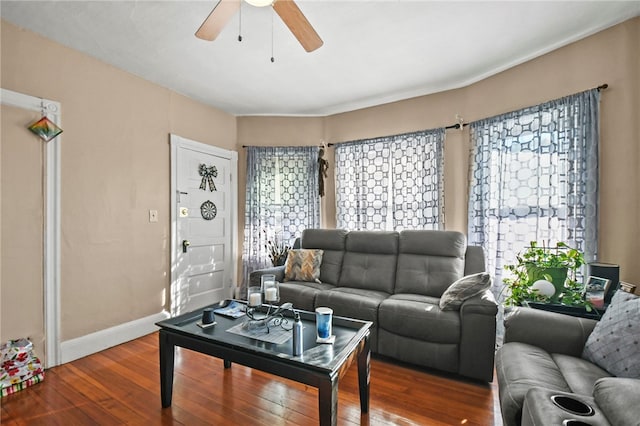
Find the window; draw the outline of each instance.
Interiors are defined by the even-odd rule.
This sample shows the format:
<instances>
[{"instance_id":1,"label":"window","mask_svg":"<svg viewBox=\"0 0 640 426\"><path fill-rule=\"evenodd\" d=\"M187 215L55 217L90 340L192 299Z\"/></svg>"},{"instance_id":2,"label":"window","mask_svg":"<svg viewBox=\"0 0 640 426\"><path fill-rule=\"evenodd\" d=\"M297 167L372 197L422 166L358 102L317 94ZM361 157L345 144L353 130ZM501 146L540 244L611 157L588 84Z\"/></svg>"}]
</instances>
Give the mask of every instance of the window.
<instances>
[{"instance_id":1,"label":"window","mask_svg":"<svg viewBox=\"0 0 640 426\"><path fill-rule=\"evenodd\" d=\"M468 223L468 236L470 244L483 246L487 255L487 270L494 274L494 292L498 295L502 288L502 274L504 265L513 262L517 253L534 241L554 246L556 242L562 241L584 252L587 261L594 260L597 248L598 132L598 107L599 95L596 89L533 107L476 122L471 124L472 152Z\"/></svg>"},{"instance_id":2,"label":"window","mask_svg":"<svg viewBox=\"0 0 640 426\"><path fill-rule=\"evenodd\" d=\"M350 230L391 230L414 229L440 229L443 225L443 151L444 129L437 129L393 136L338 144L335 151L336 173L336 203L337 227Z\"/></svg>"},{"instance_id":3,"label":"window","mask_svg":"<svg viewBox=\"0 0 640 426\"><path fill-rule=\"evenodd\" d=\"M243 271L245 287L250 271L271 266L266 248L267 241L275 238L289 245L307 228L318 228L320 224L320 199L318 193L318 147L247 147L247 168L245 230L243 250Z\"/></svg>"}]
</instances>

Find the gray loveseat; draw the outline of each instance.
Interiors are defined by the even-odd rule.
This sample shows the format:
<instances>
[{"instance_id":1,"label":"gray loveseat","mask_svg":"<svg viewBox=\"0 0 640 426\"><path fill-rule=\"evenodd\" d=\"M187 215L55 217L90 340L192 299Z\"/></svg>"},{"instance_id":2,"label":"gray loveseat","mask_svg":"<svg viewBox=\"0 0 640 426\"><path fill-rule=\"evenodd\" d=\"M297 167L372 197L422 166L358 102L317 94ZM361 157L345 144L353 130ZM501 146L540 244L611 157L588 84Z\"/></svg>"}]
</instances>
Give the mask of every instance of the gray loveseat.
<instances>
[{"instance_id":1,"label":"gray loveseat","mask_svg":"<svg viewBox=\"0 0 640 426\"><path fill-rule=\"evenodd\" d=\"M565 424L628 426L640 424L640 379L615 377L609 372L583 357L584 347L597 324L596 320L581 318L545 311L522 307L508 309L505 318L505 329L504 344L496 353L496 369L499 387L499 395L503 421L506 426L533 425L544 426L561 425L570 420L582 422ZM625 345L636 345L635 351L640 351L640 345L637 338L628 339L621 335ZM552 401L552 397L569 405L569 411L558 406ZM582 411L581 402L592 408L593 412ZM604 313L601 323L612 320ZM619 351L615 347L607 345L607 350ZM600 341L600 336L589 341ZM603 333L609 334L612 332L601 329ZM629 326L637 325L634 319ZM625 324L617 329L629 327ZM625 333L621 330L614 333Z\"/></svg>"},{"instance_id":2,"label":"gray loveseat","mask_svg":"<svg viewBox=\"0 0 640 426\"><path fill-rule=\"evenodd\" d=\"M497 305L490 290L467 299L456 310L441 310L439 306L440 297L449 286L462 276L485 271L483 248L467 246L464 234L451 231L407 231L397 232L308 229L303 232L299 243L302 248L323 250L319 282L284 281L284 266L256 271L249 276L252 285L259 284L261 274L273 272L280 283L280 302L293 302L294 308L312 311L319 306L331 307L336 315L372 321L371 346L373 352L406 362L489 382L493 379Z\"/></svg>"}]
</instances>

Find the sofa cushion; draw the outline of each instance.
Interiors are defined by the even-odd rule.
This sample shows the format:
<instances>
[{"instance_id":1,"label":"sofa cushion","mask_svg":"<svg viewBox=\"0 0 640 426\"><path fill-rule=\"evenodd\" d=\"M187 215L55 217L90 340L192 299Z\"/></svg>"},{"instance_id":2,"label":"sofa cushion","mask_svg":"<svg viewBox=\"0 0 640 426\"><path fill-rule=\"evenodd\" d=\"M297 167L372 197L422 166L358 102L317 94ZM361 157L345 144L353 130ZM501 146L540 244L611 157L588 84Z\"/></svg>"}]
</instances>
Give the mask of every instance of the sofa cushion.
<instances>
[{"instance_id":1,"label":"sofa cushion","mask_svg":"<svg viewBox=\"0 0 640 426\"><path fill-rule=\"evenodd\" d=\"M334 315L357 318L363 320L371 321L377 324L378 320L378 308L381 302L388 297L387 293L380 292L373 290L359 289L340 287L336 287L331 290L322 292L317 295L315 303L316 307L322 306L331 307L334 311Z\"/></svg>"},{"instance_id":2,"label":"sofa cushion","mask_svg":"<svg viewBox=\"0 0 640 426\"><path fill-rule=\"evenodd\" d=\"M390 294L373 290L351 288L345 287L337 287L331 290L318 293L315 302L315 307L327 306L333 309L335 315L356 318L361 320L370 321L374 323L371 328L370 341L371 351L377 352L378 309L381 302L387 298Z\"/></svg>"},{"instance_id":3,"label":"sofa cushion","mask_svg":"<svg viewBox=\"0 0 640 426\"><path fill-rule=\"evenodd\" d=\"M638 404L638 397L640 394L640 380L636 379L611 377L601 379L596 382L593 391L593 395L596 402L604 414L611 425L637 425L640 418L640 404Z\"/></svg>"},{"instance_id":4,"label":"sofa cushion","mask_svg":"<svg viewBox=\"0 0 640 426\"><path fill-rule=\"evenodd\" d=\"M370 231L351 231L347 236L345 253L339 283L339 287L346 287L372 290L392 294L395 281L398 244L398 234L394 232Z\"/></svg>"},{"instance_id":5,"label":"sofa cushion","mask_svg":"<svg viewBox=\"0 0 640 426\"><path fill-rule=\"evenodd\" d=\"M570 388L552 357L548 352L535 346L518 342L511 342L503 345L496 353L496 368L498 379L499 396L503 419L506 425L519 425L521 420L522 408L527 391L531 388L538 386L558 391L571 392Z\"/></svg>"},{"instance_id":6,"label":"sofa cushion","mask_svg":"<svg viewBox=\"0 0 640 426\"><path fill-rule=\"evenodd\" d=\"M587 340L582 356L586 359L593 362L606 370L614 376L640 379L640 297L621 291L617 291L612 299L611 303Z\"/></svg>"},{"instance_id":7,"label":"sofa cushion","mask_svg":"<svg viewBox=\"0 0 640 426\"><path fill-rule=\"evenodd\" d=\"M467 249L466 238L463 233L456 231L422 230L402 230L399 241L400 245L399 252L402 253L435 256L453 257L463 259Z\"/></svg>"},{"instance_id":8,"label":"sofa cushion","mask_svg":"<svg viewBox=\"0 0 640 426\"><path fill-rule=\"evenodd\" d=\"M279 284L280 302L283 303L288 302L293 303L293 308L309 311L313 311L315 308L315 301L316 297L320 292L332 289L335 286L325 283L288 281Z\"/></svg>"},{"instance_id":9,"label":"sofa cushion","mask_svg":"<svg viewBox=\"0 0 640 426\"><path fill-rule=\"evenodd\" d=\"M453 231L420 231L412 230L400 232L400 244L398 258L395 293L420 294L439 298L450 285L464 275L465 263L464 259L466 247L466 237L461 233Z\"/></svg>"},{"instance_id":10,"label":"sofa cushion","mask_svg":"<svg viewBox=\"0 0 640 426\"><path fill-rule=\"evenodd\" d=\"M347 236L345 246L346 250L352 252L397 255L398 251L398 233L394 231L350 231Z\"/></svg>"},{"instance_id":11,"label":"sofa cushion","mask_svg":"<svg viewBox=\"0 0 640 426\"><path fill-rule=\"evenodd\" d=\"M292 249L289 250L285 266L285 281L304 281L308 282L313 281L320 282L319 278L320 274L320 266L322 262L323 250L317 249Z\"/></svg>"},{"instance_id":12,"label":"sofa cushion","mask_svg":"<svg viewBox=\"0 0 640 426\"><path fill-rule=\"evenodd\" d=\"M393 332L380 328L378 331L378 353L382 355L390 357L413 364L437 369L443 371L455 373L459 373L460 351L459 344L455 343L447 344L430 342L399 335Z\"/></svg>"},{"instance_id":13,"label":"sofa cushion","mask_svg":"<svg viewBox=\"0 0 640 426\"><path fill-rule=\"evenodd\" d=\"M604 377L609 377L610 374L596 365L584 359L562 354L552 354L552 358L558 367L572 392L581 395L591 395L596 381Z\"/></svg>"},{"instance_id":14,"label":"sofa cushion","mask_svg":"<svg viewBox=\"0 0 640 426\"><path fill-rule=\"evenodd\" d=\"M435 343L460 343L460 314L456 311L444 311L439 308L438 299L427 296L419 295L401 294L391 296L380 304L378 316L379 327L398 335Z\"/></svg>"},{"instance_id":15,"label":"sofa cushion","mask_svg":"<svg viewBox=\"0 0 640 426\"><path fill-rule=\"evenodd\" d=\"M476 295L481 293L490 288L492 283L490 275L484 272L465 276L457 280L446 289L439 301L439 305L442 310L459 310L461 304L466 300Z\"/></svg>"},{"instance_id":16,"label":"sofa cushion","mask_svg":"<svg viewBox=\"0 0 640 426\"><path fill-rule=\"evenodd\" d=\"M480 246L467 246L465 253L464 271L463 275L469 275L480 272L486 271L486 266L485 262L484 249Z\"/></svg>"},{"instance_id":17,"label":"sofa cushion","mask_svg":"<svg viewBox=\"0 0 640 426\"><path fill-rule=\"evenodd\" d=\"M342 267L347 231L336 229L305 229L302 234L300 243L302 248L313 249L322 249L324 253L320 269L320 275L319 279L324 283L337 285L338 283Z\"/></svg>"}]
</instances>

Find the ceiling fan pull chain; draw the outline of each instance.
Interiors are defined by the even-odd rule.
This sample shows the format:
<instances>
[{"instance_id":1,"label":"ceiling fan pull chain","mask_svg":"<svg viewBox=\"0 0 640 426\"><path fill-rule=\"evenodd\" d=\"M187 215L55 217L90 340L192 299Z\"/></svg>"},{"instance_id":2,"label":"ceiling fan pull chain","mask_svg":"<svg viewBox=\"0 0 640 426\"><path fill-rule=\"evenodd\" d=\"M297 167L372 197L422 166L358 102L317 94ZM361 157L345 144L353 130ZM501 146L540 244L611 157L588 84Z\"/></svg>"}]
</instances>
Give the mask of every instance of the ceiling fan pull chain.
<instances>
[{"instance_id":1,"label":"ceiling fan pull chain","mask_svg":"<svg viewBox=\"0 0 640 426\"><path fill-rule=\"evenodd\" d=\"M238 37L238 41L241 42L242 40L242 34L241 36L242 28L242 2L240 2L239 13L239 29L238 33L239 33Z\"/></svg>"},{"instance_id":2,"label":"ceiling fan pull chain","mask_svg":"<svg viewBox=\"0 0 640 426\"><path fill-rule=\"evenodd\" d=\"M274 11L272 7L271 12L271 57L270 59L273 64L275 62L274 55Z\"/></svg>"}]
</instances>

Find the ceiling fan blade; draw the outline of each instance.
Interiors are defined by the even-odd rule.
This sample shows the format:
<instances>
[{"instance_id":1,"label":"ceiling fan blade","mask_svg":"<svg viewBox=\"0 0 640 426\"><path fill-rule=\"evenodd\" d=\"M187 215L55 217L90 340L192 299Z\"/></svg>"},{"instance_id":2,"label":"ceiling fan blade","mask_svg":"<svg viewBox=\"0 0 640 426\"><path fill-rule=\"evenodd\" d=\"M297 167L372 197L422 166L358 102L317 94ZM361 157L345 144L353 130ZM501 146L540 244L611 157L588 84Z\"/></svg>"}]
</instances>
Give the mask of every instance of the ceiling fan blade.
<instances>
[{"instance_id":1,"label":"ceiling fan blade","mask_svg":"<svg viewBox=\"0 0 640 426\"><path fill-rule=\"evenodd\" d=\"M300 43L307 52L311 52L322 46L323 42L302 12L293 0L276 0L273 4L273 8Z\"/></svg>"},{"instance_id":2,"label":"ceiling fan blade","mask_svg":"<svg viewBox=\"0 0 640 426\"><path fill-rule=\"evenodd\" d=\"M224 27L229 21L233 15L237 12L240 7L240 0L220 0L202 24L195 34L200 39L211 41L215 39L220 33Z\"/></svg>"}]
</instances>

